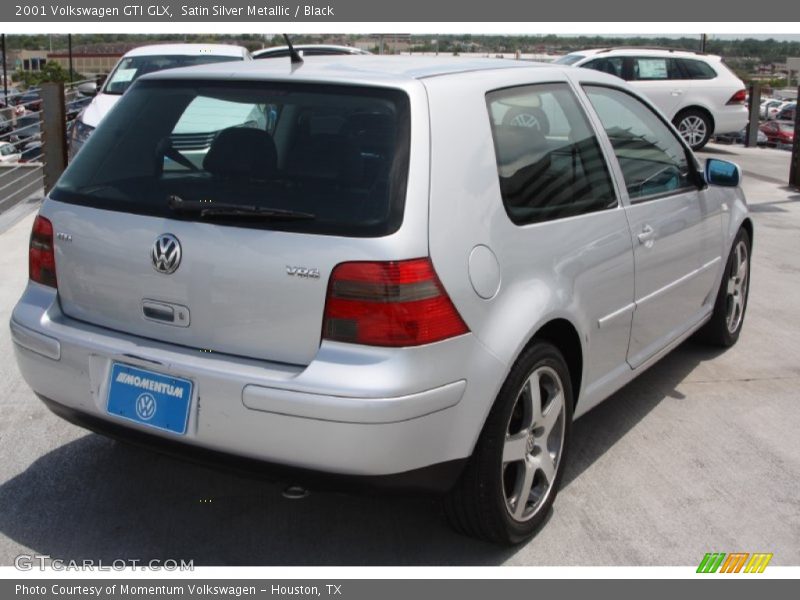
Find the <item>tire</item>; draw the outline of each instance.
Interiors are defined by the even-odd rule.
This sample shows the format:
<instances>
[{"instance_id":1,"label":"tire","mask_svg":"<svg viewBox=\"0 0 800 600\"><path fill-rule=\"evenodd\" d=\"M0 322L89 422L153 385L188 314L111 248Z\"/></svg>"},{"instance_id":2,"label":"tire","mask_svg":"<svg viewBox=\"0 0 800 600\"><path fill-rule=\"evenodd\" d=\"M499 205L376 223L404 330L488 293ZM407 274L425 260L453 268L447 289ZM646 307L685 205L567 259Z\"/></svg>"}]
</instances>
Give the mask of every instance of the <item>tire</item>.
<instances>
[{"instance_id":1,"label":"tire","mask_svg":"<svg viewBox=\"0 0 800 600\"><path fill-rule=\"evenodd\" d=\"M727 261L711 318L699 332L699 338L703 341L710 344L723 347L729 347L737 342L743 325L748 299L750 275L751 242L748 232L744 229L740 229L734 241Z\"/></svg>"},{"instance_id":2,"label":"tire","mask_svg":"<svg viewBox=\"0 0 800 600\"><path fill-rule=\"evenodd\" d=\"M517 544L531 538L546 518L556 497L564 470L572 427L573 397L568 367L560 351L549 342L536 342L523 352L509 373L489 414L470 461L455 486L444 499L445 514L453 527L461 533L503 545ZM537 401L531 389L539 392Z\"/></svg>"},{"instance_id":3,"label":"tire","mask_svg":"<svg viewBox=\"0 0 800 600\"><path fill-rule=\"evenodd\" d=\"M503 119L503 125L510 126L523 127L536 129L544 135L549 134L550 126L548 118L545 112L541 109L537 107L523 108L518 107L508 110Z\"/></svg>"},{"instance_id":4,"label":"tire","mask_svg":"<svg viewBox=\"0 0 800 600\"><path fill-rule=\"evenodd\" d=\"M677 130L690 147L695 151L704 147L710 139L713 133L713 125L709 116L703 111L696 109L686 109L678 114L674 119L673 122Z\"/></svg>"}]
</instances>

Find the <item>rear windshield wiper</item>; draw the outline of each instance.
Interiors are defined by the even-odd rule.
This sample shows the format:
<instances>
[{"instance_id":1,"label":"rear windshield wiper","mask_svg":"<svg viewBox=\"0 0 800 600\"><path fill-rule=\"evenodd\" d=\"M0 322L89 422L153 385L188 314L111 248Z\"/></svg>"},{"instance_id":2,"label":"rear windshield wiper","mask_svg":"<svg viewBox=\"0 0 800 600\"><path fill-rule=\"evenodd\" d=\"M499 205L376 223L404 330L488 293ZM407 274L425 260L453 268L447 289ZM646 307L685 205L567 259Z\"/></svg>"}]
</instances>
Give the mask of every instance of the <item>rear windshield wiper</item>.
<instances>
[{"instance_id":1,"label":"rear windshield wiper","mask_svg":"<svg viewBox=\"0 0 800 600\"><path fill-rule=\"evenodd\" d=\"M186 201L175 195L170 195L168 199L168 205L171 211L196 214L202 218L227 217L236 218L240 217L247 218L256 218L272 220L312 220L317 216L311 213L244 204L226 203L206 201Z\"/></svg>"}]
</instances>

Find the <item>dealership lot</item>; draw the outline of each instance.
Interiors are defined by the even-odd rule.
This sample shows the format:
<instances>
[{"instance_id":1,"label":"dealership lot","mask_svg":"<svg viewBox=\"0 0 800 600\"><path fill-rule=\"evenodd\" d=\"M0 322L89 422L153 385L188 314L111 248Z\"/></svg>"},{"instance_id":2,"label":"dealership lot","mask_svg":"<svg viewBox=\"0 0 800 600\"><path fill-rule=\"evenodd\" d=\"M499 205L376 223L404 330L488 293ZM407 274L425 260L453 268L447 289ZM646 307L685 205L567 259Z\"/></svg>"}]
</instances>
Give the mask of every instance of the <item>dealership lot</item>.
<instances>
[{"instance_id":1,"label":"dealership lot","mask_svg":"<svg viewBox=\"0 0 800 600\"><path fill-rule=\"evenodd\" d=\"M0 454L0 564L9 565L19 553L36 553L64 559L193 559L196 564L351 564L696 565L706 552L773 552L773 564L800 564L800 444L797 388L800 381L800 327L795 300L800 291L800 193L787 190L788 152L713 145L700 156L714 155L741 163L756 225L750 306L740 344L724 353L689 342L576 423L572 453L562 492L546 527L528 545L504 550L451 533L440 514L437 504L429 499L314 492L304 500L286 500L280 495L284 486L210 470L116 443L76 428L51 415L35 398L17 373L6 323L25 282L27 241L32 217L0 219Z\"/></svg>"}]
</instances>

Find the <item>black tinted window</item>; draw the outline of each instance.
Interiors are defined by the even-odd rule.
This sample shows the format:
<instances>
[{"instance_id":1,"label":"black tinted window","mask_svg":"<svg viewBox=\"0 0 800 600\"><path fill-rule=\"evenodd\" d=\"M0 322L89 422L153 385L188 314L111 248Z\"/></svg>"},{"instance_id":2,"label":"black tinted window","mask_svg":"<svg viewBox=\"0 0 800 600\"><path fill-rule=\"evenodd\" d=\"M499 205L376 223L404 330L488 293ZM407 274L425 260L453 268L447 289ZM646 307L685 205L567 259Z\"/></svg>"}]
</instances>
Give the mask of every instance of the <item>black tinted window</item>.
<instances>
[{"instance_id":1,"label":"black tinted window","mask_svg":"<svg viewBox=\"0 0 800 600\"><path fill-rule=\"evenodd\" d=\"M394 90L361 87L278 83L158 81L137 82L110 112L71 163L50 196L57 200L132 213L201 220L204 215L171 212L167 198L175 195L186 201L235 204L312 214L315 218L302 220L226 219L226 223L240 226L278 228L338 235L383 236L399 228L404 204L409 145L409 104L407 94Z\"/></svg>"},{"instance_id":2,"label":"black tinted window","mask_svg":"<svg viewBox=\"0 0 800 600\"><path fill-rule=\"evenodd\" d=\"M605 58L599 58L588 62L581 66L620 77L621 79L623 76L623 57L607 57Z\"/></svg>"},{"instance_id":3,"label":"black tinted window","mask_svg":"<svg viewBox=\"0 0 800 600\"><path fill-rule=\"evenodd\" d=\"M616 198L598 142L574 96L566 84L548 84L500 90L487 94L487 103L493 134L502 200L509 216L515 224L525 224L578 215L616 206Z\"/></svg>"},{"instance_id":4,"label":"black tinted window","mask_svg":"<svg viewBox=\"0 0 800 600\"><path fill-rule=\"evenodd\" d=\"M684 147L668 127L654 112L638 99L623 91L597 86L585 86L586 91L608 135L623 173L629 197L634 200L676 192L693 186L688 156Z\"/></svg>"},{"instance_id":5,"label":"black tinted window","mask_svg":"<svg viewBox=\"0 0 800 600\"><path fill-rule=\"evenodd\" d=\"M679 59L680 64L684 72L685 78L705 80L715 78L717 74L710 65L702 61L690 59Z\"/></svg>"}]
</instances>

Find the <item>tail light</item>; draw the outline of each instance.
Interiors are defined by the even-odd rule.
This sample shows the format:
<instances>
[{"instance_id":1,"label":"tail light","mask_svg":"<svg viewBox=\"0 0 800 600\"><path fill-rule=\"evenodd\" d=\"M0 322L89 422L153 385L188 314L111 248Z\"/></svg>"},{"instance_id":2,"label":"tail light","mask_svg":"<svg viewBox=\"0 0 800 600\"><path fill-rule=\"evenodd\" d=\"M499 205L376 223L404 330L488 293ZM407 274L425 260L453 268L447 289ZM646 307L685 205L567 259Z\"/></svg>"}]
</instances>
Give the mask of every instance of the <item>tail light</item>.
<instances>
[{"instance_id":1,"label":"tail light","mask_svg":"<svg viewBox=\"0 0 800 600\"><path fill-rule=\"evenodd\" d=\"M734 94L726 103L728 105L741 105L745 103L747 97L747 93L745 89L741 89Z\"/></svg>"},{"instance_id":2,"label":"tail light","mask_svg":"<svg viewBox=\"0 0 800 600\"><path fill-rule=\"evenodd\" d=\"M323 326L323 338L331 340L367 345L397 347L427 344L463 334L469 331L444 289L436 274L429 258L402 261L380 262L351 262L339 264L331 275L326 302Z\"/></svg>"},{"instance_id":3,"label":"tail light","mask_svg":"<svg viewBox=\"0 0 800 600\"><path fill-rule=\"evenodd\" d=\"M37 216L33 225L29 246L29 276L31 280L57 289L57 284L52 223L47 219L41 216Z\"/></svg>"}]
</instances>

